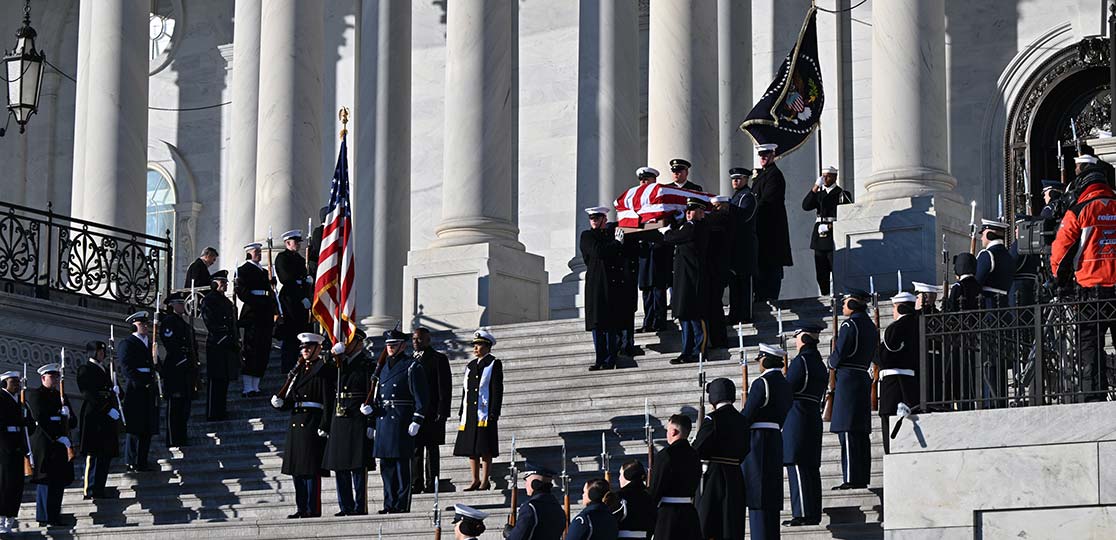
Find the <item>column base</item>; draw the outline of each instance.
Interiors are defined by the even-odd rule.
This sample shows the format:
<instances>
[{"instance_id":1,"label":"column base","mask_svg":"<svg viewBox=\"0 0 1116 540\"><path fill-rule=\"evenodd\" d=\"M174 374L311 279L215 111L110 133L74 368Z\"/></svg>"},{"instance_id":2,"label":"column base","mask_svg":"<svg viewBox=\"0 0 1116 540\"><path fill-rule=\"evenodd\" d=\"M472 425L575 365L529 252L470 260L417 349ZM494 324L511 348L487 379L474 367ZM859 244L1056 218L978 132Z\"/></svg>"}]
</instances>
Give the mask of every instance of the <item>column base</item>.
<instances>
[{"instance_id":1,"label":"column base","mask_svg":"<svg viewBox=\"0 0 1116 540\"><path fill-rule=\"evenodd\" d=\"M373 338L380 337L384 332L394 329L398 326L401 331L408 333L413 329L397 318L382 316L369 316L359 321L359 325L365 330L368 337Z\"/></svg>"},{"instance_id":2,"label":"column base","mask_svg":"<svg viewBox=\"0 0 1116 540\"><path fill-rule=\"evenodd\" d=\"M1111 164L1116 163L1116 137L1105 137L1107 138L1090 139L1085 142L1093 148L1096 156L1100 159Z\"/></svg>"},{"instance_id":3,"label":"column base","mask_svg":"<svg viewBox=\"0 0 1116 540\"><path fill-rule=\"evenodd\" d=\"M549 284L542 257L495 243L479 243L410 251L404 273L404 325L416 326L421 325L434 329L471 328L482 326L547 320L549 313Z\"/></svg>"},{"instance_id":4,"label":"column base","mask_svg":"<svg viewBox=\"0 0 1116 540\"><path fill-rule=\"evenodd\" d=\"M877 291L883 294L893 294L898 290L896 270L903 270L903 290L912 291L911 281L941 284L947 270L950 283L953 279L951 259L946 266L942 261L942 239L945 234L950 260L954 254L969 250L969 207L955 200L955 194L937 194L918 197L867 201L841 207L834 229L836 248L834 269L837 291L841 292L847 287L869 289L869 276L873 276Z\"/></svg>"}]
</instances>

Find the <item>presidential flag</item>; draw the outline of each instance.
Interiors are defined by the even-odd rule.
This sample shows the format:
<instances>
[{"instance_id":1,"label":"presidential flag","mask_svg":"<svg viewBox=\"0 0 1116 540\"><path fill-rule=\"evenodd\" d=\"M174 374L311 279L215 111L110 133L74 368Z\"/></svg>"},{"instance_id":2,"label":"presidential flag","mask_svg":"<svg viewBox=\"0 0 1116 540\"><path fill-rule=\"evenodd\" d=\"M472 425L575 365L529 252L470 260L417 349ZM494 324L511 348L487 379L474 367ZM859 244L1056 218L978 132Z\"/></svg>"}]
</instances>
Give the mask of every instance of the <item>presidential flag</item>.
<instances>
[{"instance_id":1,"label":"presidential flag","mask_svg":"<svg viewBox=\"0 0 1116 540\"><path fill-rule=\"evenodd\" d=\"M781 65L774 80L740 126L752 139L755 144L777 144L776 157L789 153L798 148L818 125L824 104L824 94L818 54L816 23L816 8L810 7L794 47Z\"/></svg>"},{"instance_id":2,"label":"presidential flag","mask_svg":"<svg viewBox=\"0 0 1116 540\"><path fill-rule=\"evenodd\" d=\"M331 186L328 213L324 221L316 275L312 312L333 343L351 343L356 329L355 312L355 300L353 288L355 270L353 246L349 180L347 158L347 135L343 134L337 163Z\"/></svg>"}]
</instances>

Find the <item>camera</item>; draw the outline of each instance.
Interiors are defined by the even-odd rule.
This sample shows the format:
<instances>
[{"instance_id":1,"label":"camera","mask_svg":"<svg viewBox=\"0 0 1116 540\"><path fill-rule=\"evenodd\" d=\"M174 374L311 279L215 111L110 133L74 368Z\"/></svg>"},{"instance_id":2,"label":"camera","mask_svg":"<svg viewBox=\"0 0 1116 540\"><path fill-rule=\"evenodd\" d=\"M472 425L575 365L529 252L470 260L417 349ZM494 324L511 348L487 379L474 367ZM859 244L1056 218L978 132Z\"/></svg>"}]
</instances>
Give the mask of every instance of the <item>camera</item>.
<instances>
[{"instance_id":1,"label":"camera","mask_svg":"<svg viewBox=\"0 0 1116 540\"><path fill-rule=\"evenodd\" d=\"M1015 244L1020 255L1049 255L1049 250L1054 241L1058 224L1054 219L1033 218L1022 220L1016 223L1016 231Z\"/></svg>"}]
</instances>

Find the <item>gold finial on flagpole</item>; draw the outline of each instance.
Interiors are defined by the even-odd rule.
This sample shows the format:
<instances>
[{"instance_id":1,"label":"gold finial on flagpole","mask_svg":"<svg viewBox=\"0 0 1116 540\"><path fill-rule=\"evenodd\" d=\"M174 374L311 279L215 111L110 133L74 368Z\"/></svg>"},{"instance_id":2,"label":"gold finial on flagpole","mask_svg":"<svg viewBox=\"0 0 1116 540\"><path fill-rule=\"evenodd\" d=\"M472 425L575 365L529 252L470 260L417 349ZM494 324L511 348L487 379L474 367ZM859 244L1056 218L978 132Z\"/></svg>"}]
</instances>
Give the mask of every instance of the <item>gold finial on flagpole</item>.
<instances>
[{"instance_id":1,"label":"gold finial on flagpole","mask_svg":"<svg viewBox=\"0 0 1116 540\"><path fill-rule=\"evenodd\" d=\"M341 107L339 111L338 116L343 126L340 132L340 137L344 138L347 133L347 124L349 120L350 114L350 110L346 107Z\"/></svg>"}]
</instances>

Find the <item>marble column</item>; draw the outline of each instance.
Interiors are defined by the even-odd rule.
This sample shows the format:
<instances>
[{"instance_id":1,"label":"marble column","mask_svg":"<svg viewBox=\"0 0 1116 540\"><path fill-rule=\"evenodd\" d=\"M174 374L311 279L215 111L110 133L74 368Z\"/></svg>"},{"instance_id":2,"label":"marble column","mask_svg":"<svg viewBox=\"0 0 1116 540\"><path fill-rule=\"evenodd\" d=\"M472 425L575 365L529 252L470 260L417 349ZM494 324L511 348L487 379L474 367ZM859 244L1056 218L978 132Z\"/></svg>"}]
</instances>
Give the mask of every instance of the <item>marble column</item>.
<instances>
[{"instance_id":1,"label":"marble column","mask_svg":"<svg viewBox=\"0 0 1116 540\"><path fill-rule=\"evenodd\" d=\"M256 146L255 215L254 220L255 238L265 238L270 225L276 235L288 229L306 227L307 218L315 217L327 193L328 171L321 171L322 104L323 86L322 70L324 9L320 2L295 0L269 0L261 3L259 51L266 51L269 61L259 63L259 92Z\"/></svg>"},{"instance_id":2,"label":"marble column","mask_svg":"<svg viewBox=\"0 0 1116 540\"><path fill-rule=\"evenodd\" d=\"M869 199L893 199L953 191L957 181L949 174L948 137L948 115L946 97L945 13L943 0L895 0L872 5L872 73L889 75L872 77L872 153L873 175L864 183Z\"/></svg>"},{"instance_id":3,"label":"marble column","mask_svg":"<svg viewBox=\"0 0 1116 540\"><path fill-rule=\"evenodd\" d=\"M370 314L360 322L371 330L369 336L394 327L402 318L404 255L410 248L411 148L411 62L412 8L409 3L390 0L363 1L358 11L357 111L356 144L359 179L370 184L354 184L356 204L371 211L357 213L358 229L370 239L363 246L361 263L371 269L369 293L370 305L358 305L358 311Z\"/></svg>"},{"instance_id":4,"label":"marble column","mask_svg":"<svg viewBox=\"0 0 1116 540\"><path fill-rule=\"evenodd\" d=\"M716 172L718 181L715 185L719 188L718 193L727 195L733 192L728 172L733 167L751 168L753 151L749 137L739 129L739 125L752 106L752 60L751 0L717 0L717 39L719 124L719 166ZM710 184L706 189L715 191Z\"/></svg>"},{"instance_id":5,"label":"marble column","mask_svg":"<svg viewBox=\"0 0 1116 540\"><path fill-rule=\"evenodd\" d=\"M260 21L262 0L235 0L232 60L230 64L231 76L231 108L229 122L229 144L227 173L220 189L220 238L221 268L231 269L241 261L243 246L254 240L256 199L256 172L260 61Z\"/></svg>"},{"instance_id":6,"label":"marble column","mask_svg":"<svg viewBox=\"0 0 1116 540\"><path fill-rule=\"evenodd\" d=\"M718 158L717 21L718 3L708 0L651 1L650 7L649 52L648 164L664 172L661 181L669 181L668 163L671 158L685 158L693 164L689 179L712 191L718 184Z\"/></svg>"},{"instance_id":7,"label":"marble column","mask_svg":"<svg viewBox=\"0 0 1116 540\"><path fill-rule=\"evenodd\" d=\"M147 22L150 5L148 0L99 0L95 2L82 2L78 50L78 75L85 84L79 83L75 114L74 215L88 220L140 232L145 231L145 205L148 117L148 93Z\"/></svg>"},{"instance_id":8,"label":"marble column","mask_svg":"<svg viewBox=\"0 0 1116 540\"><path fill-rule=\"evenodd\" d=\"M410 251L404 275L404 315L410 318L410 325L422 324L437 327L468 327L545 319L548 315L548 282L542 258L528 253L518 239L517 118L518 89L514 66L518 48L517 0L477 0L452 4L447 14L446 83L444 146L444 180L442 188L442 220L435 230L437 237L427 250Z\"/></svg>"}]
</instances>

